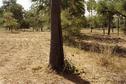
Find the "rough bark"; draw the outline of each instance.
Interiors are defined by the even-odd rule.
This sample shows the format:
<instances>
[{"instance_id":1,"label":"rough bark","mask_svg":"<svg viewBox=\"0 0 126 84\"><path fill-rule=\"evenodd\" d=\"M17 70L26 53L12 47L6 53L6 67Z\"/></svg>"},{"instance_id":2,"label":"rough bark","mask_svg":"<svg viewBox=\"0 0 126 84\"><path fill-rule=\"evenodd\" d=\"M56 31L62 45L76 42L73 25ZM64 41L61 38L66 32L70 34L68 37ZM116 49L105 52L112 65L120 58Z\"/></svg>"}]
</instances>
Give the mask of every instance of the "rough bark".
<instances>
[{"instance_id":1,"label":"rough bark","mask_svg":"<svg viewBox=\"0 0 126 84\"><path fill-rule=\"evenodd\" d=\"M119 36L120 24L120 19L118 15L118 34Z\"/></svg>"},{"instance_id":2,"label":"rough bark","mask_svg":"<svg viewBox=\"0 0 126 84\"><path fill-rule=\"evenodd\" d=\"M104 36L105 34L105 29L103 25L102 24L103 34Z\"/></svg>"},{"instance_id":3,"label":"rough bark","mask_svg":"<svg viewBox=\"0 0 126 84\"><path fill-rule=\"evenodd\" d=\"M61 0L51 0L51 43L50 54L50 58L49 62L52 69L58 71L62 71L64 67L64 57L63 46L62 33L61 24L61 20L60 15L61 11L60 7L61 7L60 3L61 5Z\"/></svg>"},{"instance_id":4,"label":"rough bark","mask_svg":"<svg viewBox=\"0 0 126 84\"><path fill-rule=\"evenodd\" d=\"M125 19L124 27L126 30L126 16Z\"/></svg>"},{"instance_id":5,"label":"rough bark","mask_svg":"<svg viewBox=\"0 0 126 84\"><path fill-rule=\"evenodd\" d=\"M91 32L92 34L93 30L93 19L92 21L93 17L92 19L93 14L92 13L92 8L91 11L91 26L90 24Z\"/></svg>"},{"instance_id":6,"label":"rough bark","mask_svg":"<svg viewBox=\"0 0 126 84\"><path fill-rule=\"evenodd\" d=\"M108 24L108 35L110 35L111 25L111 17L109 13L109 16L108 21L109 19Z\"/></svg>"}]
</instances>

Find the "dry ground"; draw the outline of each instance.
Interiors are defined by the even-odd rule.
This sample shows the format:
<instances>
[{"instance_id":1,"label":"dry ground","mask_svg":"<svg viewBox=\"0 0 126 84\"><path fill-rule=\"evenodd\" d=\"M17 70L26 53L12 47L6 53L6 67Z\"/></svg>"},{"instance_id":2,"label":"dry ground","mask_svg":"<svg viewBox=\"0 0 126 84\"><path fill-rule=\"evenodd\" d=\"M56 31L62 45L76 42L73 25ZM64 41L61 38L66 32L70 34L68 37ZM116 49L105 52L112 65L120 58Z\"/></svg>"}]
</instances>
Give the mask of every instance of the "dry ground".
<instances>
[{"instance_id":1,"label":"dry ground","mask_svg":"<svg viewBox=\"0 0 126 84\"><path fill-rule=\"evenodd\" d=\"M56 74L56 73L51 71L47 68L48 66L49 53L50 43L50 33L48 32L29 32L14 34L9 33L5 32L0 32L0 84L126 84L126 58L114 56L110 56L106 54L106 55L89 52L84 51L74 48L66 46L64 46L65 53L65 57L69 60L70 60L72 64L76 66L79 71L81 71L80 78L79 76L75 76L67 75L65 76Z\"/></svg>"}]
</instances>

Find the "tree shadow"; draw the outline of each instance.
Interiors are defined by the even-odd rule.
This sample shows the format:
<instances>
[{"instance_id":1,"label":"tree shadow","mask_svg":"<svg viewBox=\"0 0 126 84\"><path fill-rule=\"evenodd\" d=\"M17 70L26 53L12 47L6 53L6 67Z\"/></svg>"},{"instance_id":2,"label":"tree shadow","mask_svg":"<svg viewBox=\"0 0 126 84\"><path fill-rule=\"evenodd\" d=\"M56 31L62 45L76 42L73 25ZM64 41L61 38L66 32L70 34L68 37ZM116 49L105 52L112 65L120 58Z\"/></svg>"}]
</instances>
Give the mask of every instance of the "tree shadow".
<instances>
[{"instance_id":1,"label":"tree shadow","mask_svg":"<svg viewBox=\"0 0 126 84\"><path fill-rule=\"evenodd\" d=\"M77 38L84 40L94 40L102 42L109 42L114 43L112 42L117 43L122 42L126 42L126 40L123 39L119 37L114 37L106 35L92 34L94 35L79 34L81 35Z\"/></svg>"},{"instance_id":2,"label":"tree shadow","mask_svg":"<svg viewBox=\"0 0 126 84\"><path fill-rule=\"evenodd\" d=\"M74 83L77 84L90 84L90 82L81 78L79 75L70 74L64 73L58 75L65 77L64 78L68 80L69 80Z\"/></svg>"}]
</instances>

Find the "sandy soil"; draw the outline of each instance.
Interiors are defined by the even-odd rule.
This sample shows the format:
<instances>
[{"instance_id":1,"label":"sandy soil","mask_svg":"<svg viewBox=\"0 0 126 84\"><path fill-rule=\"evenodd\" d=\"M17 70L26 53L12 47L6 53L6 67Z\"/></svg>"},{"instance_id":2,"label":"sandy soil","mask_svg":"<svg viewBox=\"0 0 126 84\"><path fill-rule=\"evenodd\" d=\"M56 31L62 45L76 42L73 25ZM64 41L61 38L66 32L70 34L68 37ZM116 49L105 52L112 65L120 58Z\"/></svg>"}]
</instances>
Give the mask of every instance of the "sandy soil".
<instances>
[{"instance_id":1,"label":"sandy soil","mask_svg":"<svg viewBox=\"0 0 126 84\"><path fill-rule=\"evenodd\" d=\"M85 52L75 48L65 46L65 57L71 61L82 73L81 72L80 77L78 76L73 76L69 75L63 76L65 75L59 75L54 72L50 71L47 67L48 67L49 51L50 43L50 36L49 32L28 32L16 34L13 34L4 32L0 32L0 84L126 84L126 80L125 82L126 76L125 77L126 71L126 61L125 63L126 58L119 58L115 60L114 60L119 66L123 67L123 72L119 72L121 71L119 70L112 71L112 70L102 66L101 65L99 61L96 60L100 59L97 57L101 56L100 54Z\"/></svg>"}]
</instances>

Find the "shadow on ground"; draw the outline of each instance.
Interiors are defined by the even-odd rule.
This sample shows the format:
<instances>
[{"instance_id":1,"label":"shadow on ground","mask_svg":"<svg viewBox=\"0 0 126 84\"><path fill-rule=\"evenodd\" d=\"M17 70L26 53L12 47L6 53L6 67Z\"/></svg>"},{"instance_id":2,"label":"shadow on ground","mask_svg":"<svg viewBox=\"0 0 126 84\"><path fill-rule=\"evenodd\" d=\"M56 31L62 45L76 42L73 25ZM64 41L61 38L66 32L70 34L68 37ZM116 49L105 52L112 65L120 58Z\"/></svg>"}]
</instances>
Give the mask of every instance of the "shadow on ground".
<instances>
[{"instance_id":1,"label":"shadow on ground","mask_svg":"<svg viewBox=\"0 0 126 84\"><path fill-rule=\"evenodd\" d=\"M113 43L126 42L124 39L118 37L114 37L106 35L102 35L96 34L91 35L81 34L78 38L82 39L83 40L94 40L102 42L106 42Z\"/></svg>"},{"instance_id":2,"label":"shadow on ground","mask_svg":"<svg viewBox=\"0 0 126 84\"><path fill-rule=\"evenodd\" d=\"M78 36L69 38L68 42L67 43L68 46L73 46L83 50L93 52L100 53L104 53L106 52L108 54L113 55L111 54L116 55L122 57L126 57L126 47L121 44L125 44L126 41L124 41L126 40L118 37L114 37L106 35L107 36L103 35L96 35L98 34L92 35L81 34L79 35Z\"/></svg>"},{"instance_id":3,"label":"shadow on ground","mask_svg":"<svg viewBox=\"0 0 126 84\"><path fill-rule=\"evenodd\" d=\"M62 73L64 74L59 74L59 75L64 77L66 79L76 84L90 84L90 82L81 78L79 75L70 74Z\"/></svg>"}]
</instances>

